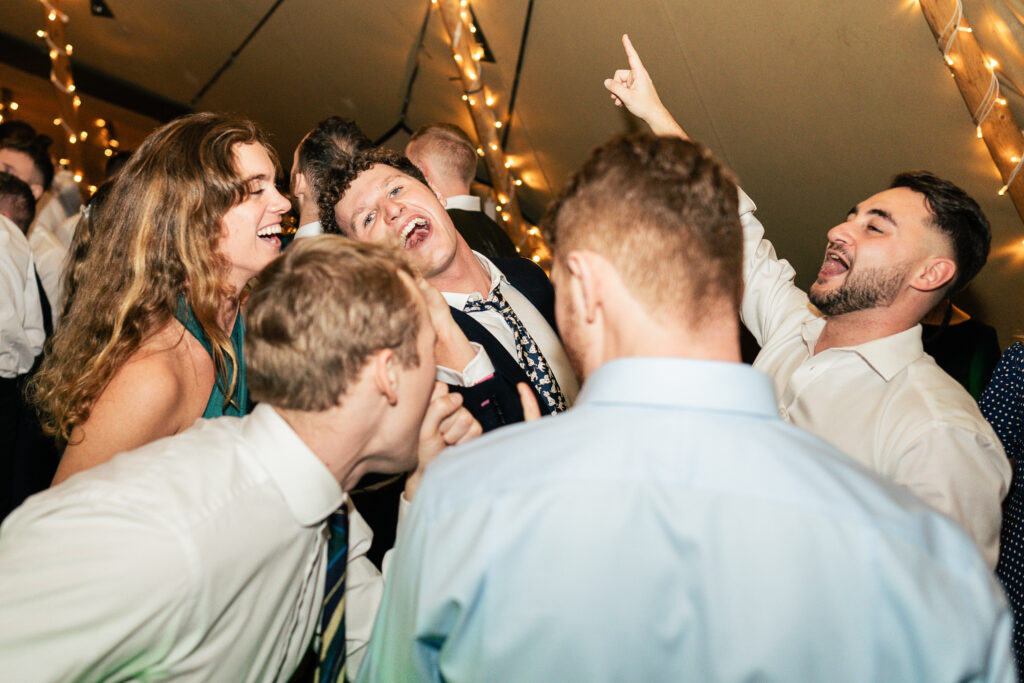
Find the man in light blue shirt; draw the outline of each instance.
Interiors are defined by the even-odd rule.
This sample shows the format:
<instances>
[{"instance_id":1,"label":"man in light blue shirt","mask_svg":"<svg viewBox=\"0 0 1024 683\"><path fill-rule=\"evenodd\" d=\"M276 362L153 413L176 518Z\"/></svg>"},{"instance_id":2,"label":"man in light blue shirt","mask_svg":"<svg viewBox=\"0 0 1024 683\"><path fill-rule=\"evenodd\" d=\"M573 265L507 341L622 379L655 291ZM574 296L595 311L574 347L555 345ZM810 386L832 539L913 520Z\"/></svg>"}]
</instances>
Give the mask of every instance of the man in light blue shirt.
<instances>
[{"instance_id":1,"label":"man in light blue shirt","mask_svg":"<svg viewBox=\"0 0 1024 683\"><path fill-rule=\"evenodd\" d=\"M816 437L780 420L770 379L740 362L737 310L741 293L741 236L736 185L704 148L679 139L640 134L613 140L598 150L562 191L543 224L553 250L558 322L571 358L585 383L574 408L562 415L502 429L439 458L428 470L401 533L361 681L670 681L691 680L894 681L1013 680L1010 638L1011 620L1002 595L972 540L953 522L867 471Z\"/></svg>"}]
</instances>

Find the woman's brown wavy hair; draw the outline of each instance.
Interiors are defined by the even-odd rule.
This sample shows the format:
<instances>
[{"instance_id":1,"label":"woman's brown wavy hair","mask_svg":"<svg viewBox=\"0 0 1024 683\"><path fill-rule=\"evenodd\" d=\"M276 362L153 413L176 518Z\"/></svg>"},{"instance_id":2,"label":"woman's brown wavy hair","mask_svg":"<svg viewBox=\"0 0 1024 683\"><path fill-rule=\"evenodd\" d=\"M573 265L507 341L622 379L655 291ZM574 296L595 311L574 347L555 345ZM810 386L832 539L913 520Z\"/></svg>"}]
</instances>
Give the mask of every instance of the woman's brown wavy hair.
<instances>
[{"instance_id":1,"label":"woman's brown wavy hair","mask_svg":"<svg viewBox=\"0 0 1024 683\"><path fill-rule=\"evenodd\" d=\"M218 250L223 215L247 196L248 186L235 167L234 146L241 143L261 143L278 167L276 156L262 131L251 121L217 113L199 113L180 118L155 131L144 141L117 178L109 196L89 219L92 234L75 267L75 293L71 304L48 346L48 353L29 390L47 432L66 442L75 427L87 421L95 402L116 372L148 337L160 330L174 315L179 294L183 294L210 342L219 383L225 375L225 358L231 358L233 371L224 392L230 398L237 382L238 364L227 333L218 326L218 312L225 299L235 295L227 281L231 265Z\"/></svg>"}]
</instances>

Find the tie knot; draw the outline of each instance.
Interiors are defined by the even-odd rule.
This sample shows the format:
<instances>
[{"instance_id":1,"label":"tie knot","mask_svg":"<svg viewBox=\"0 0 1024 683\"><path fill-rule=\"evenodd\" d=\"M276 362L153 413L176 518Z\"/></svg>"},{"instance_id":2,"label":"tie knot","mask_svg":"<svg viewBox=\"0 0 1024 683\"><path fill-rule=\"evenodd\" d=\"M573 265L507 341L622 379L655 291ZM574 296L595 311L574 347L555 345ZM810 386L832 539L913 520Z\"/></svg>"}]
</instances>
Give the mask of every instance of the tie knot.
<instances>
[{"instance_id":1,"label":"tie knot","mask_svg":"<svg viewBox=\"0 0 1024 683\"><path fill-rule=\"evenodd\" d=\"M495 288L489 298L483 298L467 301L463 310L466 312L476 312L491 309L502 313L507 304L499 288Z\"/></svg>"}]
</instances>

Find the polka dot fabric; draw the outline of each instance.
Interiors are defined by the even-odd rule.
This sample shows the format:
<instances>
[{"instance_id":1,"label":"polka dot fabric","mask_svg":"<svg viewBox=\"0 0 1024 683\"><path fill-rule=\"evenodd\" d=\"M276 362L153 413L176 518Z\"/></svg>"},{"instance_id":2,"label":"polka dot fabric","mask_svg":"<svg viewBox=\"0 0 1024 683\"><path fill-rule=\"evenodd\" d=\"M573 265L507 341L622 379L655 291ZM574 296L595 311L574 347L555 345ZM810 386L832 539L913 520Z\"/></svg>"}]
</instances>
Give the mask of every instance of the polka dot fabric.
<instances>
[{"instance_id":1,"label":"polka dot fabric","mask_svg":"<svg viewBox=\"0 0 1024 683\"><path fill-rule=\"evenodd\" d=\"M1017 342L1004 353L995 370L991 380L979 401L979 407L998 435L1008 455L1014 461L1014 472L1010 492L1004 504L1003 521L1000 542L1000 552L996 573L1003 584L1014 615L1014 648L1018 672L1024 672L1024 472L1022 468L1024 456L1024 366L1024 344Z\"/></svg>"}]
</instances>

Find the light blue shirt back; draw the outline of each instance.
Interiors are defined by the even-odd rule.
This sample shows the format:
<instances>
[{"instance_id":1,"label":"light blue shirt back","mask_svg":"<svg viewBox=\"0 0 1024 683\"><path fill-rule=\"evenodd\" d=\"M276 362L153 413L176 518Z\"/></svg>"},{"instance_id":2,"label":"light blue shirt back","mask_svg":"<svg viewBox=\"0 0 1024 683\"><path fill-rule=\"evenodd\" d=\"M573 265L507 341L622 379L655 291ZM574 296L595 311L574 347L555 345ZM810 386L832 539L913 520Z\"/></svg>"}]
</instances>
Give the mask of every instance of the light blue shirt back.
<instances>
[{"instance_id":1,"label":"light blue shirt back","mask_svg":"<svg viewBox=\"0 0 1024 683\"><path fill-rule=\"evenodd\" d=\"M771 381L750 367L729 363L649 358L613 360L588 377L575 407L563 415L505 428L445 454L428 470L401 531L384 599L360 681L668 681L693 680L894 681L1013 680L1010 616L1001 592L973 543L960 528L908 494L880 480L823 441L779 420Z\"/></svg>"}]
</instances>

